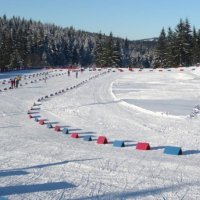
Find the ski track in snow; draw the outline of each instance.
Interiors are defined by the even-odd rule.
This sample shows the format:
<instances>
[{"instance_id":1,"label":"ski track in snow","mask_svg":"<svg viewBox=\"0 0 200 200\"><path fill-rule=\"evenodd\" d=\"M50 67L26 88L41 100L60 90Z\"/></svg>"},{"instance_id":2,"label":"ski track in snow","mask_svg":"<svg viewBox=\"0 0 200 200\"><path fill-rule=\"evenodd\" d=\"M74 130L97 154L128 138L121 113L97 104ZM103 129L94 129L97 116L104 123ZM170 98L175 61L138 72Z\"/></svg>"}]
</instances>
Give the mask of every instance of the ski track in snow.
<instances>
[{"instance_id":1,"label":"ski track in snow","mask_svg":"<svg viewBox=\"0 0 200 200\"><path fill-rule=\"evenodd\" d=\"M83 71L76 80L74 72L69 78L66 74L49 78L46 83L42 81L22 86L17 89L0 92L0 151L0 195L12 199L74 199L78 200L95 199L166 199L177 200L190 199L195 200L200 199L200 169L199 165L200 157L199 119L192 119L187 116L177 116L155 111L141 107L125 102L123 96L130 98L152 98L154 94L161 99L177 97L190 99L200 97L198 88L200 73L198 67L194 72L189 68L182 72L178 72L175 68L170 72L164 72L144 70L140 72L109 72L92 79L80 86L57 96L52 97L42 102L35 114L47 119L51 122L57 122L62 126L68 126L71 132L78 132L81 138L76 140L67 135L61 134L40 125L33 120L28 118L27 113L37 99L63 89L68 88L103 72L95 71ZM115 89L137 87L138 82L145 88L147 83L158 84L156 87L143 93L130 93L127 89L126 93L115 93ZM181 156L171 156L163 154L163 148L167 145L181 146L185 155ZM101 135L105 135L111 144L97 146L96 141L86 142L81 139L83 135L92 135L94 139ZM138 141L145 141L150 143L152 150L147 152L134 150ZM127 147L123 148L113 148L112 143L116 139L124 139ZM52 70L50 75L60 74L66 71ZM167 89L167 83L176 83L171 91ZM191 98L184 90L184 86L189 85L185 90L190 91ZM31 76L29 81L33 81L36 77ZM166 87L165 93L161 90ZM183 87L180 91L181 83Z\"/></svg>"}]
</instances>

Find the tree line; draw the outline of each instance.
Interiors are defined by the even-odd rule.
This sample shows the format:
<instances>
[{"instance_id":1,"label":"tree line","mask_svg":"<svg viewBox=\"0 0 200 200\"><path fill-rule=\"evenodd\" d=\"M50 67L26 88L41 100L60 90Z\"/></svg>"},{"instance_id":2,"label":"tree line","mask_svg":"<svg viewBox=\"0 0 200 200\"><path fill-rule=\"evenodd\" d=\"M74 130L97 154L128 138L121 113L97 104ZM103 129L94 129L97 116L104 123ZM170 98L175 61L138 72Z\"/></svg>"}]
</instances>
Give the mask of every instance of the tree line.
<instances>
[{"instance_id":1,"label":"tree line","mask_svg":"<svg viewBox=\"0 0 200 200\"><path fill-rule=\"evenodd\" d=\"M2 71L16 69L46 66L62 66L75 65L88 66L95 65L101 67L109 66L118 67L124 67L131 66L138 67L143 66L150 67L153 60L153 50L155 47L155 41L131 41L127 39L123 39L118 37L114 37L112 33L108 36L100 33L91 33L80 30L76 30L72 27L67 27L65 28L51 24L43 23L39 21L29 20L15 16L9 19L5 15L0 18L0 70Z\"/></svg>"},{"instance_id":2,"label":"tree line","mask_svg":"<svg viewBox=\"0 0 200 200\"><path fill-rule=\"evenodd\" d=\"M197 31L195 27L191 31L191 26L188 19L184 20L183 21L182 18L173 31L169 26L167 33L167 35L165 29L163 28L158 39L158 42L156 46L155 53L154 64L152 64L156 67L169 67L188 66L195 65L200 62L200 30Z\"/></svg>"}]
</instances>

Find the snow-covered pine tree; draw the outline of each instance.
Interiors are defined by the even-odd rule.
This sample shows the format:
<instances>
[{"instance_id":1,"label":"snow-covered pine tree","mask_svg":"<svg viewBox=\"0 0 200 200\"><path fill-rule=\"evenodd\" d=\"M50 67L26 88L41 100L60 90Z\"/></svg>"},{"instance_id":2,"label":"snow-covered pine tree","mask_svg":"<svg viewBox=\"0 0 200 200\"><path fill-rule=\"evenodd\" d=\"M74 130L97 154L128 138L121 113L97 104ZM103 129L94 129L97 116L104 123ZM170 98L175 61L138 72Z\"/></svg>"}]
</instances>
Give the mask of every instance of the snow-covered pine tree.
<instances>
[{"instance_id":1,"label":"snow-covered pine tree","mask_svg":"<svg viewBox=\"0 0 200 200\"><path fill-rule=\"evenodd\" d=\"M112 32L111 32L107 40L106 49L106 55L107 53L106 57L107 55L106 61L107 59L107 66L114 66L115 62L114 64L113 56L113 52L114 46L113 36Z\"/></svg>"},{"instance_id":2,"label":"snow-covered pine tree","mask_svg":"<svg viewBox=\"0 0 200 200\"><path fill-rule=\"evenodd\" d=\"M95 63L97 67L103 67L102 56L103 58L103 44L102 35L103 34L99 33L96 41L95 56Z\"/></svg>"},{"instance_id":3,"label":"snow-covered pine tree","mask_svg":"<svg viewBox=\"0 0 200 200\"><path fill-rule=\"evenodd\" d=\"M176 38L175 55L175 59L177 64L178 62L178 66L187 66L191 65L192 61L191 56L192 43L192 39L190 25L188 19L185 20L185 22L181 19L179 23L176 28Z\"/></svg>"},{"instance_id":4,"label":"snow-covered pine tree","mask_svg":"<svg viewBox=\"0 0 200 200\"><path fill-rule=\"evenodd\" d=\"M195 27L193 29L192 45L192 64L194 65L200 62L200 37L199 37L200 35L197 34Z\"/></svg>"},{"instance_id":5,"label":"snow-covered pine tree","mask_svg":"<svg viewBox=\"0 0 200 200\"><path fill-rule=\"evenodd\" d=\"M122 50L122 61L123 61L122 65L125 67L130 66L131 62L130 50L129 47L130 45L128 39L126 38L124 42L124 44Z\"/></svg>"},{"instance_id":6,"label":"snow-covered pine tree","mask_svg":"<svg viewBox=\"0 0 200 200\"><path fill-rule=\"evenodd\" d=\"M198 51L197 49L198 53L198 60L197 58L198 62L199 65L200 61L200 30L199 28L197 35L197 41Z\"/></svg>"},{"instance_id":7,"label":"snow-covered pine tree","mask_svg":"<svg viewBox=\"0 0 200 200\"><path fill-rule=\"evenodd\" d=\"M78 52L76 47L75 46L72 52L72 63L73 65L77 65L79 62L79 57Z\"/></svg>"},{"instance_id":8,"label":"snow-covered pine tree","mask_svg":"<svg viewBox=\"0 0 200 200\"><path fill-rule=\"evenodd\" d=\"M164 28L163 28L160 34L156 48L155 52L156 54L155 61L154 65L156 66L154 67L166 67L167 65L166 57L167 53L167 43L166 34Z\"/></svg>"},{"instance_id":9,"label":"snow-covered pine tree","mask_svg":"<svg viewBox=\"0 0 200 200\"><path fill-rule=\"evenodd\" d=\"M118 40L117 40L115 44L114 45L113 49L112 62L114 67L121 67L122 65L121 59L120 44Z\"/></svg>"},{"instance_id":10,"label":"snow-covered pine tree","mask_svg":"<svg viewBox=\"0 0 200 200\"><path fill-rule=\"evenodd\" d=\"M10 66L11 66L16 69L19 69L22 65L22 59L20 55L20 54L16 48L10 56Z\"/></svg>"},{"instance_id":11,"label":"snow-covered pine tree","mask_svg":"<svg viewBox=\"0 0 200 200\"><path fill-rule=\"evenodd\" d=\"M174 54L175 56L176 40L176 33L172 31L173 30L169 27L168 29L167 42L166 58L166 63L167 67L177 66L177 62L176 62L175 58Z\"/></svg>"}]
</instances>

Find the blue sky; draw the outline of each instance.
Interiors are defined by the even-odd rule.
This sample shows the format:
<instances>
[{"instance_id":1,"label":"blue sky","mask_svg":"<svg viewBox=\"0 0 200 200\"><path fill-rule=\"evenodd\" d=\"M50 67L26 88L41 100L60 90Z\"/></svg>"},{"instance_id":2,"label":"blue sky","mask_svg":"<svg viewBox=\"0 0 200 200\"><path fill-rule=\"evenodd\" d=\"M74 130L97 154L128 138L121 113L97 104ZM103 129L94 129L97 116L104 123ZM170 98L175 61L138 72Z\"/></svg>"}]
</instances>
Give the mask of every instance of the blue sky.
<instances>
[{"instance_id":1,"label":"blue sky","mask_svg":"<svg viewBox=\"0 0 200 200\"><path fill-rule=\"evenodd\" d=\"M13 15L22 17L29 19L39 20L43 22L53 23L64 27L73 26L74 28L92 32L100 32L107 34L111 32L116 36L125 38L126 37L131 40L141 39L154 37L158 37L163 26L166 30L169 26L174 29L180 19L188 18L192 27L195 26L198 30L200 27L200 0L0 0L0 15L6 14L8 17L12 17Z\"/></svg>"}]
</instances>

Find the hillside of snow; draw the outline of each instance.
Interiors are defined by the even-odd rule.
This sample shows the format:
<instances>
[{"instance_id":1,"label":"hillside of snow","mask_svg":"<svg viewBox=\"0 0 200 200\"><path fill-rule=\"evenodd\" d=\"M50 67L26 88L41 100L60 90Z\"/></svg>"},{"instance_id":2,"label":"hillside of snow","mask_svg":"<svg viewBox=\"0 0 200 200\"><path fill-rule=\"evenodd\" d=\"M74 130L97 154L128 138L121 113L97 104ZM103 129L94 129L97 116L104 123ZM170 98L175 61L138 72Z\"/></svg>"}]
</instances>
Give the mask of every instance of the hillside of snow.
<instances>
[{"instance_id":1,"label":"hillside of snow","mask_svg":"<svg viewBox=\"0 0 200 200\"><path fill-rule=\"evenodd\" d=\"M87 69L83 72L78 72L78 79L72 71L69 77L66 70L45 70L0 74L0 190L0 198L13 199L74 199L78 200L95 199L111 200L116 199L162 199L173 200L188 199L195 200L200 199L200 169L199 165L200 159L200 118L199 114L200 102L200 67L195 67L165 70L151 70L147 69L130 71L125 68L122 72L108 69L92 71ZM165 146L177 146L182 148L183 154L179 156L163 154ZM10 87L9 79L17 74L21 74L20 88L4 90ZM69 128L69 135L46 128L50 122L54 126L58 125L62 128ZM137 142L146 142L150 144L151 149L147 151L136 150ZM121 148L113 147L113 141L122 139L125 143L125 147ZM101 145L97 144L98 136L106 136L109 144ZM40 119L45 119L45 125L41 125L35 121L36 116ZM71 133L78 133L80 137L76 140L70 137ZM85 135L90 135L93 140L88 142L83 140ZM33 118L29 119L28 110Z\"/></svg>"}]
</instances>

